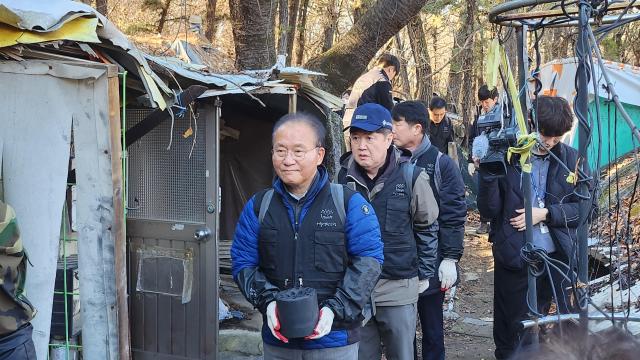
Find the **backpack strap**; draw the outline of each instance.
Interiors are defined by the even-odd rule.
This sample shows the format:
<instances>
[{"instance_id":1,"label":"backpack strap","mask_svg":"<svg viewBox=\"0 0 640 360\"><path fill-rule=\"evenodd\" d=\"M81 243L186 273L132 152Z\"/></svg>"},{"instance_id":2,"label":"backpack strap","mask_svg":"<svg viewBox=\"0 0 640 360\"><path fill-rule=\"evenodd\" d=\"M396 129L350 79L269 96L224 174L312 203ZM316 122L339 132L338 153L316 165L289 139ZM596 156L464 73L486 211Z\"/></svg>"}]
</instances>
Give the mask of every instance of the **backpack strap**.
<instances>
[{"instance_id":1,"label":"backpack strap","mask_svg":"<svg viewBox=\"0 0 640 360\"><path fill-rule=\"evenodd\" d=\"M258 216L259 224L262 224L264 218L269 207L272 198L274 193L274 189L270 187L264 194L260 203L260 207L259 209Z\"/></svg>"},{"instance_id":2,"label":"backpack strap","mask_svg":"<svg viewBox=\"0 0 640 360\"><path fill-rule=\"evenodd\" d=\"M438 194L439 194L442 183L442 176L440 166L440 160L443 154L440 152L438 152L438 155L435 162L434 181L435 189Z\"/></svg>"},{"instance_id":3,"label":"backpack strap","mask_svg":"<svg viewBox=\"0 0 640 360\"><path fill-rule=\"evenodd\" d=\"M342 223L345 224L346 212L345 207L344 190L343 186L339 184L331 183L330 185L331 195L334 205L338 212L339 217Z\"/></svg>"},{"instance_id":4,"label":"backpack strap","mask_svg":"<svg viewBox=\"0 0 640 360\"><path fill-rule=\"evenodd\" d=\"M330 186L331 195L334 205L338 211L338 215L342 223L345 224L346 212L345 206L345 202L344 189L342 185L338 184L331 183ZM270 188L263 193L260 200L260 204L258 212L258 216L259 224L261 225L268 209L271 201L274 194L274 189Z\"/></svg>"},{"instance_id":5,"label":"backpack strap","mask_svg":"<svg viewBox=\"0 0 640 360\"><path fill-rule=\"evenodd\" d=\"M431 145L424 154L424 163L423 163L425 170L430 177L430 183L434 191L434 195L438 195L441 187L441 178L440 159L443 154L438 150L435 146Z\"/></svg>"},{"instance_id":6,"label":"backpack strap","mask_svg":"<svg viewBox=\"0 0 640 360\"><path fill-rule=\"evenodd\" d=\"M408 162L402 165L403 176L405 181L406 187L406 193L409 198L412 198L413 188L416 181L420 174L424 169L420 167L417 167L414 163Z\"/></svg>"}]
</instances>

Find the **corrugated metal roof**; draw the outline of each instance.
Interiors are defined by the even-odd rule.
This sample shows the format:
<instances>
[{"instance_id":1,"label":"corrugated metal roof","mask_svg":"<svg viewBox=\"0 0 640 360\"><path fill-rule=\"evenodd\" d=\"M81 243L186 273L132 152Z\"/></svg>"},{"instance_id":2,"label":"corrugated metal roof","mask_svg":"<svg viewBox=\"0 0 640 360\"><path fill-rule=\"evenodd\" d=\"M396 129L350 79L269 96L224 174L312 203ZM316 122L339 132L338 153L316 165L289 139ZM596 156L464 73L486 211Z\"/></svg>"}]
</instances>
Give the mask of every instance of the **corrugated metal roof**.
<instances>
[{"instance_id":1,"label":"corrugated metal roof","mask_svg":"<svg viewBox=\"0 0 640 360\"><path fill-rule=\"evenodd\" d=\"M198 65L188 64L174 57L159 57L145 54L146 59L163 67L173 71L183 77L206 84L224 88L234 88L246 86L259 86L265 81L245 74L213 74L200 71L204 68Z\"/></svg>"}]
</instances>

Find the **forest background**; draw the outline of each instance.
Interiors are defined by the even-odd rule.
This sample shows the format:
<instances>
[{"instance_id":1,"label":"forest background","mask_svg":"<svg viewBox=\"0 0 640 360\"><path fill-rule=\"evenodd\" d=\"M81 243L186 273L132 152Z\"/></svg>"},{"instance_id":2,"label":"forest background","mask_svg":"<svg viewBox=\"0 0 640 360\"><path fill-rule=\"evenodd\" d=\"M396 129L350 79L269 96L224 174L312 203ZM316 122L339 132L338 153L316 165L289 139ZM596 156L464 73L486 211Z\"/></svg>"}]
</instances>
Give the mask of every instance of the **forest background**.
<instances>
[{"instance_id":1,"label":"forest background","mask_svg":"<svg viewBox=\"0 0 640 360\"><path fill-rule=\"evenodd\" d=\"M477 89L485 82L482 78L486 49L497 34L503 39L514 71L517 71L515 32L500 28L488 22L488 12L494 6L505 1L420 0L83 0L107 16L140 47L147 52L166 55L175 39L183 39L209 49L211 71L221 73L268 68L274 65L278 54L285 54L287 64L321 71L329 75L317 81L318 85L336 95L341 95L369 66L379 53L389 52L399 57L403 65L400 75L394 82L394 96L406 99L429 100L434 92L443 96L456 107L458 113L467 124L474 117ZM605 59L640 66L640 22L635 22L611 33L600 43ZM551 28L538 32L541 63L574 55L576 28ZM201 37L191 31L198 16L201 20ZM530 54L533 54L534 34L530 34Z\"/></svg>"}]
</instances>

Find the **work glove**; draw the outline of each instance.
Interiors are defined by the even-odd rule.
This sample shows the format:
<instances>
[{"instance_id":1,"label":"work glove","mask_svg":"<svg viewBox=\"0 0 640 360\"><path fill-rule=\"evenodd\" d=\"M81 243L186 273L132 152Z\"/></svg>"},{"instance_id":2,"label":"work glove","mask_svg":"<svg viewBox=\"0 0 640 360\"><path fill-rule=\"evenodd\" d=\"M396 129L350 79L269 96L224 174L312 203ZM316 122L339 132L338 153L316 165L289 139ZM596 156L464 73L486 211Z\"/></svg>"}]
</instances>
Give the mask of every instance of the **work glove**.
<instances>
[{"instance_id":1,"label":"work glove","mask_svg":"<svg viewBox=\"0 0 640 360\"><path fill-rule=\"evenodd\" d=\"M268 326L270 330L274 337L285 343L288 343L288 339L279 332L280 328L280 321L279 323L276 301L273 301L268 304L266 313L267 321Z\"/></svg>"},{"instance_id":2,"label":"work glove","mask_svg":"<svg viewBox=\"0 0 640 360\"><path fill-rule=\"evenodd\" d=\"M438 277L441 284L441 291L445 291L452 287L456 282L457 278L456 260L444 258L440 264L438 271Z\"/></svg>"},{"instance_id":3,"label":"work glove","mask_svg":"<svg viewBox=\"0 0 640 360\"><path fill-rule=\"evenodd\" d=\"M318 322L312 334L304 338L308 340L313 340L318 339L326 335L331 331L332 325L334 318L334 313L330 308L326 306L320 309Z\"/></svg>"},{"instance_id":4,"label":"work glove","mask_svg":"<svg viewBox=\"0 0 640 360\"><path fill-rule=\"evenodd\" d=\"M418 293L420 294L427 290L429 286L429 279L425 279L423 280L419 280L418 285Z\"/></svg>"},{"instance_id":5,"label":"work glove","mask_svg":"<svg viewBox=\"0 0 640 360\"><path fill-rule=\"evenodd\" d=\"M476 170L475 164L473 163L468 163L468 172L470 176L473 176Z\"/></svg>"}]
</instances>

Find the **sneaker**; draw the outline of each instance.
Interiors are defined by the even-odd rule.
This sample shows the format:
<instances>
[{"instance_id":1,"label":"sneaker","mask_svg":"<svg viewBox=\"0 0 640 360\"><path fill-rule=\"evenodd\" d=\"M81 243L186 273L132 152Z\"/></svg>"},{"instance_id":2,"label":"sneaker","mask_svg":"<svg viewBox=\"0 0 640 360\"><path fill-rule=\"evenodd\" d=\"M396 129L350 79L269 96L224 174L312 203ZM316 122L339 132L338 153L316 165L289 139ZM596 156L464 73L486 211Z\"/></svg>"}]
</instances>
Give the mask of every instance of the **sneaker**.
<instances>
[{"instance_id":1,"label":"sneaker","mask_svg":"<svg viewBox=\"0 0 640 360\"><path fill-rule=\"evenodd\" d=\"M489 222L481 222L479 227L477 228L476 233L477 234L488 234L489 230Z\"/></svg>"}]
</instances>

